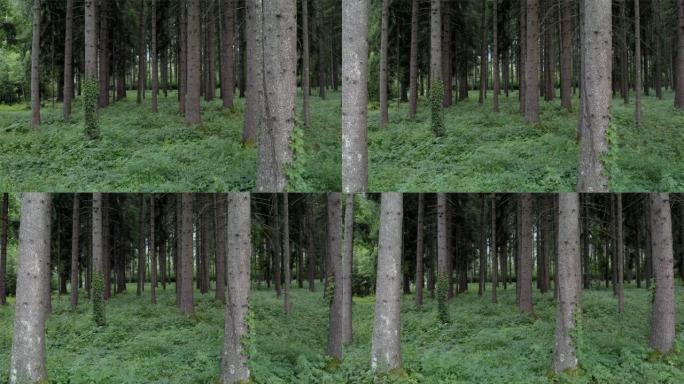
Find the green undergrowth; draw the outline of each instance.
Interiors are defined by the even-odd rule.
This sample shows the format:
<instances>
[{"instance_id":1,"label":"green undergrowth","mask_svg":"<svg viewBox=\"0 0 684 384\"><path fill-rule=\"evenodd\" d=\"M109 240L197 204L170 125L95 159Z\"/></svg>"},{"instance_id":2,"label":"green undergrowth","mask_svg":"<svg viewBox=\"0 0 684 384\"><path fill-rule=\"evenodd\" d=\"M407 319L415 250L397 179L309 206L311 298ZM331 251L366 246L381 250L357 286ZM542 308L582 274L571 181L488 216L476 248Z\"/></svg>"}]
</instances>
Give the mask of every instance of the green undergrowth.
<instances>
[{"instance_id":1,"label":"green undergrowth","mask_svg":"<svg viewBox=\"0 0 684 384\"><path fill-rule=\"evenodd\" d=\"M251 293L255 341L251 369L255 383L640 383L675 383L684 381L684 357L678 349L670 355L654 357L648 347L649 294L646 289L627 288L625 294L625 316L617 316L617 302L610 289L585 291L583 297L582 327L575 337L580 339L580 369L566 375L554 376L550 370L552 356L555 308L552 292L543 296L535 292L535 315L531 317L518 313L515 303L515 287L510 284L507 290L499 289L499 304L490 304L489 290L484 297L477 297L475 284L468 293L459 295L449 304L450 324L438 322L436 301L427 297L422 310L415 309L412 295L404 296L402 306L402 348L404 367L401 375L374 376L369 368L374 302L374 296L353 298L354 342L346 348L342 362L331 362L323 354L327 340L328 313L319 285L314 293L298 288L292 288L292 310L289 318L283 314L282 301L262 285ZM47 343L47 360L50 383L214 383L218 376L223 338L224 307L213 300L212 292L203 296L196 292L196 314L193 319L180 316L174 304L175 296L172 284L164 291L158 290L158 305L149 305L149 289L142 298L135 295L135 285L130 285L128 293L112 298L107 306L107 325L99 328L93 325L90 304L84 299L76 314L70 311L68 295L53 298L54 311L48 320ZM0 309L0 382L7 381L13 312L12 306ZM683 306L677 305L677 346L682 345ZM684 295L684 288L677 286L677 297Z\"/></svg>"},{"instance_id":2,"label":"green undergrowth","mask_svg":"<svg viewBox=\"0 0 684 384\"><path fill-rule=\"evenodd\" d=\"M520 113L517 93L511 93L509 98L500 97L500 114L492 113L491 94L484 106L477 103L478 92L470 92L470 98L444 110L444 136L436 137L431 131L428 101L420 98L416 121L408 119L407 103L401 104L398 111L395 103L390 106L390 123L384 131L378 128L379 112L374 105L369 113L369 190L493 192L549 192L570 191L576 188L578 173L579 145L576 139L578 122L578 98L573 99L574 112L562 110L559 98L552 102L540 101L540 123L533 126L526 125ZM652 96L643 98L643 127L635 129L633 119L633 104L624 106L620 99L614 99L613 123L617 133L617 145L610 154L616 161L611 167L611 190L620 191L684 190L684 122L684 113L677 112L672 105L673 93L667 93L664 101L658 101Z\"/></svg>"},{"instance_id":3,"label":"green undergrowth","mask_svg":"<svg viewBox=\"0 0 684 384\"><path fill-rule=\"evenodd\" d=\"M129 91L128 99L101 110L99 115L100 141L84 140L83 109L80 100L74 102L71 122L62 121L60 103L53 109L49 104L42 107L42 125L38 131L29 129L30 109L16 106L0 108L0 190L19 191L29 190L54 192L61 191L230 191L254 189L257 169L257 148L246 148L241 143L243 125L244 99L236 99L235 110L223 110L220 98L209 103L202 101L202 124L192 128L185 126L183 117L179 114L176 93L172 91L167 98L159 96L159 114L150 112L149 96L141 106L135 102L135 93ZM302 180L297 183L297 191L340 190L340 164L339 123L333 124L330 116L339 110L339 93L331 93L332 97L322 102L318 97L311 97L312 127L303 135L295 165Z\"/></svg>"}]
</instances>

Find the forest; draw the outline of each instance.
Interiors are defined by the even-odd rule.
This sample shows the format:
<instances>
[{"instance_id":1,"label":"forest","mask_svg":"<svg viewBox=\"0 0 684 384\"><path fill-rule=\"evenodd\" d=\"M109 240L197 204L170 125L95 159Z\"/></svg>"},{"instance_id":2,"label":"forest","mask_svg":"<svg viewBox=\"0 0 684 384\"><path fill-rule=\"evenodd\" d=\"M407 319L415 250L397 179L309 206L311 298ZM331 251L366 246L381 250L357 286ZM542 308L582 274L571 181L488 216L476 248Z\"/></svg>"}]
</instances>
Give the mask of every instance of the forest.
<instances>
[{"instance_id":1,"label":"forest","mask_svg":"<svg viewBox=\"0 0 684 384\"><path fill-rule=\"evenodd\" d=\"M684 186L681 151L684 102L684 0L474 0L452 1L428 0L366 0L343 2L342 40L350 44L342 46L343 87L343 187L345 192L379 191L540 192L577 191L586 192L681 191ZM347 78L347 73L360 65L362 70Z\"/></svg>"},{"instance_id":2,"label":"forest","mask_svg":"<svg viewBox=\"0 0 684 384\"><path fill-rule=\"evenodd\" d=\"M681 351L683 310L675 298L684 293L684 196L665 193L633 194L487 194L418 193L346 194L332 192L324 194L192 193L173 194L61 193L2 193L0 248L0 382L109 383L157 382L180 383L442 383L447 382L510 383L674 383L684 381L684 356Z\"/></svg>"},{"instance_id":3,"label":"forest","mask_svg":"<svg viewBox=\"0 0 684 384\"><path fill-rule=\"evenodd\" d=\"M45 191L262 191L267 192L340 190L340 112L341 4L339 0L265 2L249 0L0 0L0 189L12 191L40 190Z\"/></svg>"}]
</instances>

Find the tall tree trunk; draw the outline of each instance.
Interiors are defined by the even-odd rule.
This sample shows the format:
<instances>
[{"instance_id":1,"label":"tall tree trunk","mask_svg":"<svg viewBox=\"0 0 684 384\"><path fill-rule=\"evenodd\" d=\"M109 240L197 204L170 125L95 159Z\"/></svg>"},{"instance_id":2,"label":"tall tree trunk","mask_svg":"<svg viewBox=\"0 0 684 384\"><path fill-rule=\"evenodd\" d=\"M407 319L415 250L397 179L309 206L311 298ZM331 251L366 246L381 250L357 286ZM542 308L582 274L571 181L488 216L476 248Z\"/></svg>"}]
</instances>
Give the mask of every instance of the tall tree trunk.
<instances>
[{"instance_id":1,"label":"tall tree trunk","mask_svg":"<svg viewBox=\"0 0 684 384\"><path fill-rule=\"evenodd\" d=\"M424 241L424 194L420 193L418 197L417 231L416 236L416 272L415 283L416 287L415 302L416 306L420 309L423 303L424 274L423 267Z\"/></svg>"},{"instance_id":2,"label":"tall tree trunk","mask_svg":"<svg viewBox=\"0 0 684 384\"><path fill-rule=\"evenodd\" d=\"M92 232L92 288L93 292L91 296L92 298L93 318L96 326L104 326L106 321L104 304L104 262L102 221L102 193L92 193L92 224L91 228Z\"/></svg>"},{"instance_id":3,"label":"tall tree trunk","mask_svg":"<svg viewBox=\"0 0 684 384\"><path fill-rule=\"evenodd\" d=\"M380 107L381 114L379 126L381 129L386 127L388 123L388 54L389 14L389 0L383 0L382 4L381 25L381 35L379 83Z\"/></svg>"},{"instance_id":4,"label":"tall tree trunk","mask_svg":"<svg viewBox=\"0 0 684 384\"><path fill-rule=\"evenodd\" d=\"M150 194L150 206L149 210L150 222L150 238L149 242L150 258L150 265L151 285L150 289L151 295L151 303L156 305L157 301L156 297L157 275L157 262L156 253L155 230L155 198L154 194ZM153 99L154 97L154 90L153 92ZM153 13L154 16L154 10Z\"/></svg>"},{"instance_id":5,"label":"tall tree trunk","mask_svg":"<svg viewBox=\"0 0 684 384\"><path fill-rule=\"evenodd\" d=\"M138 271L137 288L136 293L139 297L144 290L145 274L145 246L144 217L144 195L140 193L139 198L138 228Z\"/></svg>"},{"instance_id":6,"label":"tall tree trunk","mask_svg":"<svg viewBox=\"0 0 684 384\"><path fill-rule=\"evenodd\" d=\"M99 30L98 39L99 37L99 63L98 67L99 73L99 95L98 104L101 109L109 105L109 69L110 65L109 38L109 3L104 1L100 1L98 10Z\"/></svg>"},{"instance_id":7,"label":"tall tree trunk","mask_svg":"<svg viewBox=\"0 0 684 384\"><path fill-rule=\"evenodd\" d=\"M257 141L257 135L262 124L262 118L265 114L264 107L264 71L263 54L264 50L263 41L263 9L261 1L246 1L246 8L245 34L246 40L246 66L247 70L246 83L246 103L245 120L243 134L243 143L247 146L254 146Z\"/></svg>"},{"instance_id":8,"label":"tall tree trunk","mask_svg":"<svg viewBox=\"0 0 684 384\"><path fill-rule=\"evenodd\" d=\"M51 219L51 196L46 193L24 193L22 196L17 280L15 316L10 367L9 384L47 382L47 376L45 348L45 323L47 316L46 307L44 302L46 287L49 283L49 272L48 268L50 253Z\"/></svg>"},{"instance_id":9,"label":"tall tree trunk","mask_svg":"<svg viewBox=\"0 0 684 384\"><path fill-rule=\"evenodd\" d=\"M669 353L672 349L675 337L675 301L673 259L673 248L670 203L668 193L649 193L650 202L651 246L653 250L653 269L655 276L655 290L651 315L650 346L662 354Z\"/></svg>"},{"instance_id":10,"label":"tall tree trunk","mask_svg":"<svg viewBox=\"0 0 684 384\"><path fill-rule=\"evenodd\" d=\"M642 68L641 45L641 40L640 36L641 32L640 19L640 0L634 0L635 30L634 28L635 40L635 123L638 128L641 124L641 104L642 82Z\"/></svg>"},{"instance_id":11,"label":"tall tree trunk","mask_svg":"<svg viewBox=\"0 0 684 384\"><path fill-rule=\"evenodd\" d=\"M151 108L154 113L158 112L158 94L159 90L158 71L158 61L157 57L158 53L158 43L156 22L157 18L156 1L152 1L151 10L151 35L152 45L151 49L152 69L152 91Z\"/></svg>"},{"instance_id":12,"label":"tall tree trunk","mask_svg":"<svg viewBox=\"0 0 684 384\"><path fill-rule=\"evenodd\" d=\"M555 5L553 1L546 1L546 5L544 21L544 77L545 81L544 90L544 96L546 101L552 101L555 97L555 62L556 58L555 51L554 33L556 26L556 18L550 19L557 14L554 10Z\"/></svg>"},{"instance_id":13,"label":"tall tree trunk","mask_svg":"<svg viewBox=\"0 0 684 384\"><path fill-rule=\"evenodd\" d=\"M616 291L618 299L618 311L620 315L624 314L624 251L623 228L622 197L623 196L619 193L615 194L616 200L616 215L617 219L616 226L616 241L617 245L616 254L616 270L617 272Z\"/></svg>"},{"instance_id":14,"label":"tall tree trunk","mask_svg":"<svg viewBox=\"0 0 684 384\"><path fill-rule=\"evenodd\" d=\"M678 22L677 33L678 39L677 52L676 79L676 86L675 107L679 109L684 109L684 0L680 0L677 2L678 16Z\"/></svg>"},{"instance_id":15,"label":"tall tree trunk","mask_svg":"<svg viewBox=\"0 0 684 384\"><path fill-rule=\"evenodd\" d=\"M41 0L34 0L32 10L32 38L31 61L31 108L32 116L31 125L34 129L40 127L40 109L41 105L40 100L40 34L41 28L40 24L41 18Z\"/></svg>"},{"instance_id":16,"label":"tall tree trunk","mask_svg":"<svg viewBox=\"0 0 684 384\"><path fill-rule=\"evenodd\" d=\"M519 92L520 106L520 111L523 115L526 113L525 100L526 100L525 93L526 87L525 80L527 71L526 67L527 45L527 6L526 2L521 1L519 13L520 13L519 20L520 41L519 64L518 72L519 84L518 88Z\"/></svg>"},{"instance_id":17,"label":"tall tree trunk","mask_svg":"<svg viewBox=\"0 0 684 384\"><path fill-rule=\"evenodd\" d=\"M483 104L486 98L487 88L488 64L488 52L486 18L486 0L481 0L480 21L481 36L480 47L480 88L479 103Z\"/></svg>"},{"instance_id":18,"label":"tall tree trunk","mask_svg":"<svg viewBox=\"0 0 684 384\"><path fill-rule=\"evenodd\" d=\"M608 153L608 145L606 134L610 120L612 95L611 88L612 60L611 56L612 48L612 36L611 5L609 1L583 1L582 18L583 29L581 34L582 42L582 87L580 107L581 112L580 117L581 146L579 192L606 192L608 188L608 179L603 167L603 157Z\"/></svg>"},{"instance_id":19,"label":"tall tree trunk","mask_svg":"<svg viewBox=\"0 0 684 384\"><path fill-rule=\"evenodd\" d=\"M354 194L346 194L344 225L344 240L342 258L342 287L343 291L342 308L342 317L343 321L342 328L343 333L342 338L343 344L350 344L353 338L352 319L352 295L353 239L354 217Z\"/></svg>"},{"instance_id":20,"label":"tall tree trunk","mask_svg":"<svg viewBox=\"0 0 684 384\"><path fill-rule=\"evenodd\" d=\"M654 58L654 86L657 99L662 101L662 86L661 82L662 78L661 58L662 44L662 9L661 0L653 0L653 20L652 24L654 28L653 43L654 41L654 50L653 54Z\"/></svg>"},{"instance_id":21,"label":"tall tree trunk","mask_svg":"<svg viewBox=\"0 0 684 384\"><path fill-rule=\"evenodd\" d=\"M215 233L216 241L216 284L215 299L222 302L226 302L225 288L226 284L226 227L227 223L226 212L226 200L227 196L224 194L214 194L214 201Z\"/></svg>"},{"instance_id":22,"label":"tall tree trunk","mask_svg":"<svg viewBox=\"0 0 684 384\"><path fill-rule=\"evenodd\" d=\"M241 383L250 381L250 373L248 365L248 351L244 350L245 345L244 338L249 334L248 321L252 245L251 232L251 208L250 193L243 192L228 194L228 210L232 214L228 217L227 256L227 271L228 293L225 318L225 334L221 365L220 383L225 384Z\"/></svg>"},{"instance_id":23,"label":"tall tree trunk","mask_svg":"<svg viewBox=\"0 0 684 384\"><path fill-rule=\"evenodd\" d=\"M494 0L493 5L493 50L492 54L493 64L493 112L499 112L499 94L500 90L499 77L499 63L498 40L498 0ZM494 267L496 264L493 264Z\"/></svg>"},{"instance_id":24,"label":"tall tree trunk","mask_svg":"<svg viewBox=\"0 0 684 384\"><path fill-rule=\"evenodd\" d=\"M519 201L521 213L520 232L519 234L520 250L518 266L519 272L516 281L519 286L519 296L518 305L520 310L529 314L533 313L532 290L533 249L533 241L532 196L527 193L519 195Z\"/></svg>"},{"instance_id":25,"label":"tall tree trunk","mask_svg":"<svg viewBox=\"0 0 684 384\"><path fill-rule=\"evenodd\" d=\"M443 4L442 17L442 26L443 30L442 35L442 76L444 93L443 91L442 107L451 107L453 98L452 85L452 33L451 13L452 6L452 2L446 2Z\"/></svg>"},{"instance_id":26,"label":"tall tree trunk","mask_svg":"<svg viewBox=\"0 0 684 384\"><path fill-rule=\"evenodd\" d=\"M309 102L310 94L310 68L309 35L309 31L308 0L302 0L302 68L302 77L301 84L303 99L302 115L305 127L308 127L310 123Z\"/></svg>"},{"instance_id":27,"label":"tall tree trunk","mask_svg":"<svg viewBox=\"0 0 684 384\"><path fill-rule=\"evenodd\" d=\"M291 279L290 247L289 218L289 204L288 193L286 192L282 194L283 196L283 258L284 280L284 284L283 288L284 294L284 312L286 316L289 315L290 307L290 293L289 291Z\"/></svg>"},{"instance_id":28,"label":"tall tree trunk","mask_svg":"<svg viewBox=\"0 0 684 384\"><path fill-rule=\"evenodd\" d=\"M433 133L438 136L444 135L442 103L439 101L443 101L442 62L442 27L441 0L431 0L430 31L430 89L431 121Z\"/></svg>"},{"instance_id":29,"label":"tall tree trunk","mask_svg":"<svg viewBox=\"0 0 684 384\"><path fill-rule=\"evenodd\" d=\"M0 209L0 305L6 305L7 303L6 299L7 289L6 277L7 273L7 250L8 232L9 200L9 193L2 193L2 205Z\"/></svg>"},{"instance_id":30,"label":"tall tree trunk","mask_svg":"<svg viewBox=\"0 0 684 384\"><path fill-rule=\"evenodd\" d=\"M629 22L626 11L626 0L620 0L620 17L621 21L620 26L620 77L621 94L626 105L629 101L629 50L628 46L627 33Z\"/></svg>"},{"instance_id":31,"label":"tall tree trunk","mask_svg":"<svg viewBox=\"0 0 684 384\"><path fill-rule=\"evenodd\" d=\"M306 201L306 214L307 246L307 275L309 291L313 292L315 289L315 271L316 263L314 233L316 227L314 222L313 209L313 202L308 199Z\"/></svg>"},{"instance_id":32,"label":"tall tree trunk","mask_svg":"<svg viewBox=\"0 0 684 384\"><path fill-rule=\"evenodd\" d=\"M176 194L175 203L176 204L175 209L175 247L174 253L175 263L175 282L176 304L180 309L182 300L181 297L183 278L184 251L184 247L182 243L184 235L183 226L182 228L184 215L182 194Z\"/></svg>"},{"instance_id":33,"label":"tall tree trunk","mask_svg":"<svg viewBox=\"0 0 684 384\"><path fill-rule=\"evenodd\" d=\"M437 256L438 260L437 267L437 289L438 311L439 318L442 323L447 323L449 320L447 296L448 298L448 276L449 272L448 267L448 260L449 256L447 252L447 239L448 235L447 228L447 199L445 193L437 193Z\"/></svg>"},{"instance_id":34,"label":"tall tree trunk","mask_svg":"<svg viewBox=\"0 0 684 384\"><path fill-rule=\"evenodd\" d=\"M198 124L201 122L200 101L201 75L201 54L200 17L201 13L200 8L200 1L187 1L187 15L186 40L187 46L186 53L187 57L186 68L187 73L185 103L185 120L186 124Z\"/></svg>"},{"instance_id":35,"label":"tall tree trunk","mask_svg":"<svg viewBox=\"0 0 684 384\"><path fill-rule=\"evenodd\" d=\"M412 0L411 21L410 65L409 106L409 118L415 119L417 110L418 86L417 82L418 74L418 35L419 23L418 25L419 0Z\"/></svg>"},{"instance_id":36,"label":"tall tree trunk","mask_svg":"<svg viewBox=\"0 0 684 384\"><path fill-rule=\"evenodd\" d=\"M403 199L401 193L391 192L393 193L383 193L381 198L380 217L379 249L378 254L375 311L371 355L371 369L379 374L402 368L402 361L400 341L401 289L402 224L403 220Z\"/></svg>"},{"instance_id":37,"label":"tall tree trunk","mask_svg":"<svg viewBox=\"0 0 684 384\"><path fill-rule=\"evenodd\" d=\"M263 192L283 192L287 187L288 183L287 170L293 162L293 153L290 144L295 125L297 48L296 0L285 0L278 2L264 2L263 13L263 79L265 114L260 134L257 190Z\"/></svg>"},{"instance_id":38,"label":"tall tree trunk","mask_svg":"<svg viewBox=\"0 0 684 384\"><path fill-rule=\"evenodd\" d=\"M145 56L146 58L145 47L145 18L144 14L145 2L141 0L140 4L138 23L138 68L137 91L137 103L140 104L144 98L145 89L146 63Z\"/></svg>"},{"instance_id":39,"label":"tall tree trunk","mask_svg":"<svg viewBox=\"0 0 684 384\"><path fill-rule=\"evenodd\" d=\"M184 192L181 196L182 203L181 212L181 240L182 248L179 263L179 267L181 270L181 281L180 304L181 313L185 315L192 315L194 312L193 285L192 281L193 275L193 199L192 194Z\"/></svg>"},{"instance_id":40,"label":"tall tree trunk","mask_svg":"<svg viewBox=\"0 0 684 384\"><path fill-rule=\"evenodd\" d=\"M330 278L334 279L334 289L332 303L329 314L329 328L328 341L326 349L326 354L338 360L342 360L343 330L343 315L342 311L343 303L342 249L341 241L343 226L341 197L340 193L329 192L327 196L328 220L328 259L330 263L325 267L331 269L333 274Z\"/></svg>"},{"instance_id":41,"label":"tall tree trunk","mask_svg":"<svg viewBox=\"0 0 684 384\"><path fill-rule=\"evenodd\" d=\"M80 220L80 203L79 194L75 193L73 197L72 220L71 268L71 275L70 282L71 286L70 303L72 310L75 310L78 304L79 274L79 249L80 251L79 242Z\"/></svg>"},{"instance_id":42,"label":"tall tree trunk","mask_svg":"<svg viewBox=\"0 0 684 384\"><path fill-rule=\"evenodd\" d=\"M526 19L526 52L524 70L525 68L525 111L524 115L526 123L535 123L539 122L539 69L540 53L539 38L540 34L539 11L539 0L527 0Z\"/></svg>"},{"instance_id":43,"label":"tall tree trunk","mask_svg":"<svg viewBox=\"0 0 684 384\"><path fill-rule=\"evenodd\" d=\"M557 290L559 295L556 313L556 324L553 368L555 373L575 370L577 366L576 336L574 334L580 312L581 290L581 270L579 242L579 197L577 193L560 193L559 197L558 212L559 221L558 242L558 280L556 284L560 285Z\"/></svg>"},{"instance_id":44,"label":"tall tree trunk","mask_svg":"<svg viewBox=\"0 0 684 384\"><path fill-rule=\"evenodd\" d=\"M187 81L188 52L187 51L187 0L179 0L179 21L178 62L178 80L179 102L179 110L184 116L186 105Z\"/></svg>"},{"instance_id":45,"label":"tall tree trunk","mask_svg":"<svg viewBox=\"0 0 684 384\"><path fill-rule=\"evenodd\" d=\"M368 91L368 0L357 0L353 1L345 0L342 9L342 122L342 190L346 193L365 192L368 187L367 113Z\"/></svg>"},{"instance_id":46,"label":"tall tree trunk","mask_svg":"<svg viewBox=\"0 0 684 384\"><path fill-rule=\"evenodd\" d=\"M561 63L561 87L560 91L561 97L561 106L570 112L572 109L572 59L573 53L572 36L572 26L573 4L572 0L562 0L561 13Z\"/></svg>"},{"instance_id":47,"label":"tall tree trunk","mask_svg":"<svg viewBox=\"0 0 684 384\"><path fill-rule=\"evenodd\" d=\"M63 116L64 120L69 120L71 113L71 106L73 95L73 31L74 0L67 0L66 10L65 25L64 61L64 74L63 97Z\"/></svg>"},{"instance_id":48,"label":"tall tree trunk","mask_svg":"<svg viewBox=\"0 0 684 384\"><path fill-rule=\"evenodd\" d=\"M486 266L487 262L486 255L487 244L486 231L486 202L485 195L481 193L480 198L480 228L479 234L480 238L479 259L479 275L478 296L482 296L485 290L486 278Z\"/></svg>"},{"instance_id":49,"label":"tall tree trunk","mask_svg":"<svg viewBox=\"0 0 684 384\"><path fill-rule=\"evenodd\" d=\"M497 270L498 266L497 253L496 230L497 230L496 221L496 194L492 194L491 199L491 246L490 248L492 257L492 297L491 299L493 303L497 303L497 293L496 291L498 283L498 274Z\"/></svg>"}]
</instances>

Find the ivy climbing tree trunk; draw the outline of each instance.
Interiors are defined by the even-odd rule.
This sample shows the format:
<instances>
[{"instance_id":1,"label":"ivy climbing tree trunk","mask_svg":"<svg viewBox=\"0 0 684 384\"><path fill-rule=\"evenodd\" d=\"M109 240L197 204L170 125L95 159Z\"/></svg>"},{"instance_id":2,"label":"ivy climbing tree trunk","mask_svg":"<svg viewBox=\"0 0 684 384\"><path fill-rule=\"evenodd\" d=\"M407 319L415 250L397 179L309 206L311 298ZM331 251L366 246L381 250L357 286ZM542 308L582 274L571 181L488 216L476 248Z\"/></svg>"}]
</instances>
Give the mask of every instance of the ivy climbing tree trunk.
<instances>
[{"instance_id":1,"label":"ivy climbing tree trunk","mask_svg":"<svg viewBox=\"0 0 684 384\"><path fill-rule=\"evenodd\" d=\"M98 108L97 104L99 92L98 90L97 67L97 40L96 27L97 23L95 9L96 5L94 0L85 0L84 23L85 66L85 80L83 85L85 131L86 137L91 140L99 138L98 113Z\"/></svg>"},{"instance_id":2,"label":"ivy climbing tree trunk","mask_svg":"<svg viewBox=\"0 0 684 384\"><path fill-rule=\"evenodd\" d=\"M45 334L45 323L47 316L45 301L45 294L49 280L49 273L48 268L50 253L51 221L51 196L46 193L22 193L17 279L15 316L10 363L9 384L15 384L47 382Z\"/></svg>"},{"instance_id":3,"label":"ivy climbing tree trunk","mask_svg":"<svg viewBox=\"0 0 684 384\"><path fill-rule=\"evenodd\" d=\"M390 193L382 193L380 211L380 224L377 269L376 296L371 355L371 369L378 373L388 373L402 368L402 361L400 340L401 318L401 267L402 245L403 199L401 193L392 192Z\"/></svg>"},{"instance_id":4,"label":"ivy climbing tree trunk","mask_svg":"<svg viewBox=\"0 0 684 384\"><path fill-rule=\"evenodd\" d=\"M92 224L91 228L92 232L92 288L93 292L91 296L93 309L93 318L96 325L101 326L105 325L106 319L105 315L104 290L103 238L102 223L102 193L92 193Z\"/></svg>"},{"instance_id":5,"label":"ivy climbing tree trunk","mask_svg":"<svg viewBox=\"0 0 684 384\"><path fill-rule=\"evenodd\" d=\"M443 99L442 66L442 27L441 0L431 0L430 33L430 78L431 82L430 91L431 119L432 131L437 136L445 135L443 123L443 112L442 105Z\"/></svg>"},{"instance_id":6,"label":"ivy climbing tree trunk","mask_svg":"<svg viewBox=\"0 0 684 384\"><path fill-rule=\"evenodd\" d=\"M254 342L252 326L253 320L250 315L249 302L252 246L251 231L251 202L250 193L242 192L228 194L228 211L232 214L228 215L227 258L227 274L228 290L225 320L225 334L221 365L220 382L224 384L245 383L250 381L250 373L248 365L249 351Z\"/></svg>"}]
</instances>

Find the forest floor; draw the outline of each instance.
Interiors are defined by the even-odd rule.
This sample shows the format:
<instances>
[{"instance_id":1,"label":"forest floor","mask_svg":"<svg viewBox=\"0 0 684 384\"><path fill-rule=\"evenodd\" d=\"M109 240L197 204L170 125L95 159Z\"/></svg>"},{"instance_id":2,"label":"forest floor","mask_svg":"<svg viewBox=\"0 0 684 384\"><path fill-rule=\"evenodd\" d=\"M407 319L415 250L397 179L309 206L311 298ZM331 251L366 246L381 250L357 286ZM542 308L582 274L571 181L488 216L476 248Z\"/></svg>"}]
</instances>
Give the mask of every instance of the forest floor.
<instances>
[{"instance_id":1,"label":"forest floor","mask_svg":"<svg viewBox=\"0 0 684 384\"><path fill-rule=\"evenodd\" d=\"M648 348L650 290L627 287L625 294L625 315L617 315L617 302L610 289L585 290L583 294L583 314L577 334L581 369L572 377L555 377L550 370L554 343L555 309L552 292L542 295L535 291L535 315L531 317L519 313L515 304L515 287L511 284L507 290L499 289L499 304L491 304L489 288L482 299L475 294L477 287L471 284L469 293L456 296L450 305L450 325L438 324L434 300L427 298L422 310L416 310L412 295L404 295L402 307L402 350L406 376L378 381L398 383L671 383L684 382L684 355L680 350L683 341L684 306L678 304L676 317L678 334L675 353L658 358ZM195 318L185 318L176 310L173 285L158 291L158 305L149 305L149 286L142 297L135 296L135 285L130 284L127 293L113 297L107 306L107 326L97 329L93 324L89 304L84 296L77 312L70 312L68 295L53 297L53 311L47 326L47 361L50 383L214 383L218 375L223 337L224 306L213 299L213 291L205 295L195 294ZM293 287L291 316L287 319L282 310L282 302L271 290L259 289L251 291L256 345L251 367L255 383L374 383L369 366L374 304L374 296L355 297L353 306L354 342L345 349L345 357L339 366L323 357L327 336L328 310L318 284L316 293ZM0 382L7 380L14 308L0 308ZM684 288L678 284L676 295L682 298Z\"/></svg>"},{"instance_id":2,"label":"forest floor","mask_svg":"<svg viewBox=\"0 0 684 384\"><path fill-rule=\"evenodd\" d=\"M500 114L493 113L491 91L484 106L478 104L478 91L470 91L470 98L446 109L444 118L446 135L438 138L432 134L427 100L420 99L416 121L408 120L408 104L402 103L397 111L396 103L390 104L390 124L386 130L379 130L379 109L369 111L369 189L373 191L387 191L532 192L554 192L575 190L578 176L579 145L576 139L578 122L578 98L573 99L573 113L561 109L559 98L552 102L540 101L540 124L527 127L520 113L517 91L508 97L500 96ZM673 92L667 92L661 102L653 96L643 96L642 128L635 128L633 96L628 106L619 98L614 98L612 126L609 138L613 144L611 152L606 160L610 167L610 191L651 191L655 190L684 191L684 114L673 107Z\"/></svg>"},{"instance_id":3,"label":"forest floor","mask_svg":"<svg viewBox=\"0 0 684 384\"><path fill-rule=\"evenodd\" d=\"M11 191L155 191L221 191L254 190L256 179L258 148L246 148L241 143L243 124L244 99L237 99L234 111L223 111L220 98L209 103L202 101L202 124L195 128L188 128L179 112L176 93L171 91L167 98L159 96L159 114L151 113L149 96L141 106L135 102L135 92L129 91L127 99L100 111L101 141L92 143L84 139L83 114L80 99L74 102L72 122L63 122L60 104L42 106L42 126L36 132L29 129L30 109L28 105L0 106L0 190ZM293 146L298 154L291 170L292 182L290 189L303 192L341 190L340 103L340 92L330 92L327 100L311 97L311 128L298 128L297 138ZM301 112L301 95L299 95L297 113Z\"/></svg>"}]
</instances>

